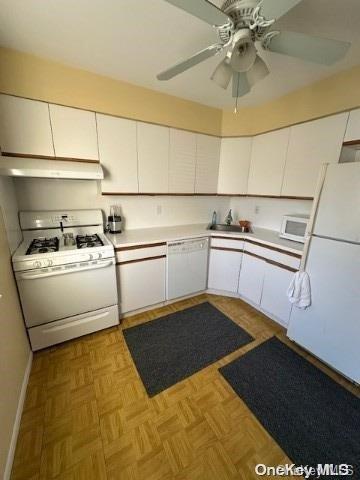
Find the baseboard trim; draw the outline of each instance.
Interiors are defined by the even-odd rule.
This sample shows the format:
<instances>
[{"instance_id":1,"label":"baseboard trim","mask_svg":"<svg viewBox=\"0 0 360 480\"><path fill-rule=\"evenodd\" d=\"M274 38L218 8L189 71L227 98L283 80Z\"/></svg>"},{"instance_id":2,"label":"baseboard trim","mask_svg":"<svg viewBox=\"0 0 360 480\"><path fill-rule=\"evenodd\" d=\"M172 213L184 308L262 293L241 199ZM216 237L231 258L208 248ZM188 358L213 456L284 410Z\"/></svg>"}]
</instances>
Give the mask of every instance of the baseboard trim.
<instances>
[{"instance_id":1,"label":"baseboard trim","mask_svg":"<svg viewBox=\"0 0 360 480\"><path fill-rule=\"evenodd\" d=\"M13 429L6 463L5 466L4 476L4 480L10 480L12 468L20 426L23 409L26 395L27 388L31 370L33 357L33 353L34 352L30 351L27 365L25 371L21 388Z\"/></svg>"}]
</instances>

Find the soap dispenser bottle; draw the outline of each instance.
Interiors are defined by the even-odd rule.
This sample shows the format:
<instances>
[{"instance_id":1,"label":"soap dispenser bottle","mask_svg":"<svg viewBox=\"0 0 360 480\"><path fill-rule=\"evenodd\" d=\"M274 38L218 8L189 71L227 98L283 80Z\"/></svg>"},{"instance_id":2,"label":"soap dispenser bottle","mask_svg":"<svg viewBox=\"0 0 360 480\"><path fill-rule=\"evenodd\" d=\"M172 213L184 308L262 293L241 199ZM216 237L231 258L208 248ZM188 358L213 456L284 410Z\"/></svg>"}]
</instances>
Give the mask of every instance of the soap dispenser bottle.
<instances>
[{"instance_id":1,"label":"soap dispenser bottle","mask_svg":"<svg viewBox=\"0 0 360 480\"><path fill-rule=\"evenodd\" d=\"M212 218L211 226L212 225L216 225L217 221L217 215L216 211L213 211Z\"/></svg>"}]
</instances>

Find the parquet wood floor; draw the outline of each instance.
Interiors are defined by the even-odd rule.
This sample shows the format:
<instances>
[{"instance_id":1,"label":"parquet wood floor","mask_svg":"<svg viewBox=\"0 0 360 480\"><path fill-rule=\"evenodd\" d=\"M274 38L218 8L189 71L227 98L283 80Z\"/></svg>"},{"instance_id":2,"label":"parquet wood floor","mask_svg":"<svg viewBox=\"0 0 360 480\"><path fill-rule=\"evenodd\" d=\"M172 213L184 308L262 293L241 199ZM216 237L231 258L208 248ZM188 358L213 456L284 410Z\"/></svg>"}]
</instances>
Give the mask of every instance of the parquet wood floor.
<instances>
[{"instance_id":1,"label":"parquet wood floor","mask_svg":"<svg viewBox=\"0 0 360 480\"><path fill-rule=\"evenodd\" d=\"M253 469L258 462L273 465L282 464L290 461L220 374L217 369L241 355L275 334L282 340L288 343L282 328L240 300L212 295L202 295L127 318L120 326L77 339L35 354L20 429L11 480L206 480L251 479L258 478ZM152 398L148 399L124 340L122 329L198 304L207 300L251 333L255 341ZM358 389L291 344L297 350L346 387L358 395Z\"/></svg>"}]
</instances>

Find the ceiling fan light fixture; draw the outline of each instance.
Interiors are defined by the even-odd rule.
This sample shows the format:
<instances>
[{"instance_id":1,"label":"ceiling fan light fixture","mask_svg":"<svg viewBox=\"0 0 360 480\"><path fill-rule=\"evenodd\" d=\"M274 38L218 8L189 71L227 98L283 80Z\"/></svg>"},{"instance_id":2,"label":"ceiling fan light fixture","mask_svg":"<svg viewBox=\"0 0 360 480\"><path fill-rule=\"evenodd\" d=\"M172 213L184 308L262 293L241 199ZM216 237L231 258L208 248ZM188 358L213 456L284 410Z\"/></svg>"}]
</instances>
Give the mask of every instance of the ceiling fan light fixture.
<instances>
[{"instance_id":1,"label":"ceiling fan light fixture","mask_svg":"<svg viewBox=\"0 0 360 480\"><path fill-rule=\"evenodd\" d=\"M264 78L270 73L268 68L266 64L262 58L258 55L256 55L256 58L254 63L252 67L246 72L247 78L248 81L251 87Z\"/></svg>"},{"instance_id":2,"label":"ceiling fan light fixture","mask_svg":"<svg viewBox=\"0 0 360 480\"><path fill-rule=\"evenodd\" d=\"M237 72L243 72L247 71L251 68L255 61L257 54L251 35L251 31L245 28L237 31L234 35L231 54L230 63L233 69Z\"/></svg>"},{"instance_id":3,"label":"ceiling fan light fixture","mask_svg":"<svg viewBox=\"0 0 360 480\"><path fill-rule=\"evenodd\" d=\"M227 89L232 78L233 72L233 70L230 64L230 57L228 54L223 61L219 63L219 64L214 71L211 77L212 82L213 81L219 86L226 90Z\"/></svg>"}]
</instances>

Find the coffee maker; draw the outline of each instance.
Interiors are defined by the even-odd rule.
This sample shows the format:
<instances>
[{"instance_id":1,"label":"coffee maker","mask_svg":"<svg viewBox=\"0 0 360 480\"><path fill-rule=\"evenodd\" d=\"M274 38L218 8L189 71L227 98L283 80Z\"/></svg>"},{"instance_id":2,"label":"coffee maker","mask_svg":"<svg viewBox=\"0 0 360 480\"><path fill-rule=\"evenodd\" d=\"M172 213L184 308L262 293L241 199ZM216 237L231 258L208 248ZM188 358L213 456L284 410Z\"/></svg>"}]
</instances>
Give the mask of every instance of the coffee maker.
<instances>
[{"instance_id":1,"label":"coffee maker","mask_svg":"<svg viewBox=\"0 0 360 480\"><path fill-rule=\"evenodd\" d=\"M110 206L110 214L108 217L108 221L107 228L109 232L113 234L117 234L122 232L122 220L120 206L116 205L112 205L114 206Z\"/></svg>"}]
</instances>

